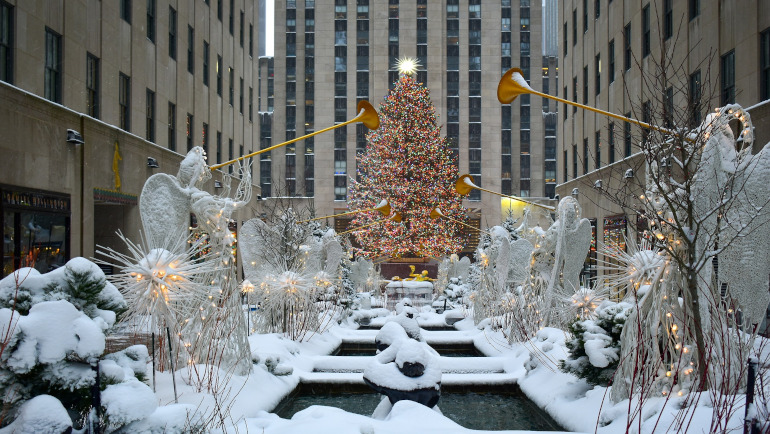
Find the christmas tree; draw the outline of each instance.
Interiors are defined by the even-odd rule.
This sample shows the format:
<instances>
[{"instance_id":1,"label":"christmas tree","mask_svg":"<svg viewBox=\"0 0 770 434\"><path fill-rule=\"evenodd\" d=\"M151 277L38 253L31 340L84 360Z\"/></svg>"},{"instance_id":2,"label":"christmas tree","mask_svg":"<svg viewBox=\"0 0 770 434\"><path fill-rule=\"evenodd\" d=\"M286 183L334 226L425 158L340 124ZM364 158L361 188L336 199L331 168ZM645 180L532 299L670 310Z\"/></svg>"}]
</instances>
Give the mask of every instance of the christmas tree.
<instances>
[{"instance_id":1,"label":"christmas tree","mask_svg":"<svg viewBox=\"0 0 770 434\"><path fill-rule=\"evenodd\" d=\"M365 153L359 157L357 168L358 179L351 182L348 206L352 210L373 208L383 199L387 199L393 210L401 213L403 219L401 223L389 220L352 232L361 247L357 253L370 258L386 255L393 257L411 256L439 258L459 251L464 243L460 224L452 220L466 222L466 217L461 198L454 189L454 183L458 176L458 170L445 137L441 137L436 115L427 89L412 78L409 68L402 68L399 81L380 106L380 128L367 135L368 144ZM355 228L375 222L383 217L377 212L358 213L349 227ZM430 219L431 210L437 206L445 217Z\"/></svg>"}]
</instances>

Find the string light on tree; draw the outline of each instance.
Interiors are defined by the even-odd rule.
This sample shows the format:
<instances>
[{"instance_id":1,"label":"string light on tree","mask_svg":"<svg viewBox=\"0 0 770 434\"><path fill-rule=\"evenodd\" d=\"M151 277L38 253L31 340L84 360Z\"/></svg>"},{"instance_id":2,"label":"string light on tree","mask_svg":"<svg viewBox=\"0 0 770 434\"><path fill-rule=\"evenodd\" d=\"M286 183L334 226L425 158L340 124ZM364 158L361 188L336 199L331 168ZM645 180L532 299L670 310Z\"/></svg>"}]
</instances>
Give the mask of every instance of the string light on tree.
<instances>
[{"instance_id":1,"label":"string light on tree","mask_svg":"<svg viewBox=\"0 0 770 434\"><path fill-rule=\"evenodd\" d=\"M428 89L417 83L411 76L420 65L413 59L403 58L397 63L402 76L380 106L380 128L368 134L366 151L359 159L357 166L358 180L351 180L348 208L353 209L368 209L375 206L377 200L387 199L393 209L399 211L403 217L402 223L388 221L356 231L354 235L361 246L357 253L370 258L384 256L425 256L442 257L459 251L465 241L460 227L468 219L461 198L454 189L454 183L458 176L458 170L446 138L442 136L434 107L430 100ZM361 227L380 219L377 212L359 213L351 222L350 227ZM430 219L431 209L440 205L443 214L451 219Z\"/></svg>"}]
</instances>

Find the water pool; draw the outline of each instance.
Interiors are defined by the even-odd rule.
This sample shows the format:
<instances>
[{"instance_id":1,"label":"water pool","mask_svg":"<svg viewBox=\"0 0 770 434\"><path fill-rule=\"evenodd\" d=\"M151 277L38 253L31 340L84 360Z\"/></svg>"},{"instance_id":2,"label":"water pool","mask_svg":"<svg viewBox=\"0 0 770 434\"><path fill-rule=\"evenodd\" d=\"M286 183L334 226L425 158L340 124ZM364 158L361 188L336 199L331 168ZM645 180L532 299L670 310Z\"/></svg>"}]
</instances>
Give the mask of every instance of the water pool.
<instances>
[{"instance_id":1,"label":"water pool","mask_svg":"<svg viewBox=\"0 0 770 434\"><path fill-rule=\"evenodd\" d=\"M496 386L444 386L438 405L444 415L465 428L485 430L532 430L537 431L562 430L551 417L527 398L515 384ZM336 407L352 413L370 416L379 403L382 397L364 385L339 384L339 385L303 383L288 397L281 402L273 412L283 418L291 418L295 413L314 405L320 405Z\"/></svg>"},{"instance_id":2,"label":"water pool","mask_svg":"<svg viewBox=\"0 0 770 434\"><path fill-rule=\"evenodd\" d=\"M431 347L435 349L441 356L448 357L485 357L471 342L467 344L432 344ZM354 343L344 342L330 355L337 356L374 356L376 353L376 348L374 343Z\"/></svg>"}]
</instances>

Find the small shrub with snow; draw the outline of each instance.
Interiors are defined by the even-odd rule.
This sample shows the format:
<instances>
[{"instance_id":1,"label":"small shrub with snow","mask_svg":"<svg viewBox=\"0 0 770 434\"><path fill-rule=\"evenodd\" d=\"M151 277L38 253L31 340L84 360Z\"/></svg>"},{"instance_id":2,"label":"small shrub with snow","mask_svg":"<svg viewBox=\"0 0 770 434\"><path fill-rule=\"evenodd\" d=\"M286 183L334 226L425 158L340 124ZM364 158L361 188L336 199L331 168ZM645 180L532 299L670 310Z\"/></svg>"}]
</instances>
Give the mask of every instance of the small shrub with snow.
<instances>
[{"instance_id":1,"label":"small shrub with snow","mask_svg":"<svg viewBox=\"0 0 770 434\"><path fill-rule=\"evenodd\" d=\"M570 351L569 357L561 363L560 367L562 371L573 374L594 385L608 386L618 366L620 350L620 335L631 308L631 304L624 302L619 303L607 300L603 302L595 311L595 318L584 320L575 320L569 327L573 337L566 345Z\"/></svg>"},{"instance_id":2,"label":"small shrub with snow","mask_svg":"<svg viewBox=\"0 0 770 434\"><path fill-rule=\"evenodd\" d=\"M3 406L3 424L13 423L13 432L30 432L36 425L49 423L53 413L39 413L39 407L62 409L69 420L70 426L77 428L83 424L92 406L92 389L96 382L96 365L102 372L99 385L102 393L116 385L123 384L112 396L127 396L125 383L130 383L134 402L139 395L135 389L147 388L141 398L156 407L154 393L136 378L143 379L148 359L147 349L143 346L135 346L102 359L106 341L105 332L114 325L119 314L125 310L126 302L115 287L107 282L100 268L84 258L74 258L63 267L42 275L34 269L20 269L0 282L0 328L6 331L0 353L0 394ZM113 417L113 428L136 419L111 403L123 402L119 399L104 399L102 413Z\"/></svg>"}]
</instances>

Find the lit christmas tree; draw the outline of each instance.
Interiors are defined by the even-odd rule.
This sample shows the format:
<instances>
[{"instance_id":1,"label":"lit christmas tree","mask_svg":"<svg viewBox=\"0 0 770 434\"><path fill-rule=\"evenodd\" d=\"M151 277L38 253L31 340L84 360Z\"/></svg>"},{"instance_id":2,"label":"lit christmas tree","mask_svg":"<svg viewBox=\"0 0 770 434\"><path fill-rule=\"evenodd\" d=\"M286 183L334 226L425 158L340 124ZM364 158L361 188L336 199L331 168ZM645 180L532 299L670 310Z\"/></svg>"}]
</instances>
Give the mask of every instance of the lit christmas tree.
<instances>
[{"instance_id":1,"label":"lit christmas tree","mask_svg":"<svg viewBox=\"0 0 770 434\"><path fill-rule=\"evenodd\" d=\"M352 232L361 247L357 253L370 258L385 256L397 257L410 256L439 258L459 251L464 243L460 224L451 220L467 221L461 198L454 189L454 183L459 174L445 137L441 137L434 107L430 100L428 89L415 81L412 76L417 63L409 59L399 60L400 78L394 89L387 95L379 110L380 128L367 135L368 145L364 154L359 157L357 166L358 180L351 181L348 205L351 210L374 208L383 198L389 202L393 210L401 213L403 219L400 223L389 220ZM356 215L349 227L354 228L378 221L383 218L378 212L364 212ZM430 219L431 210L437 206L445 217Z\"/></svg>"}]
</instances>

